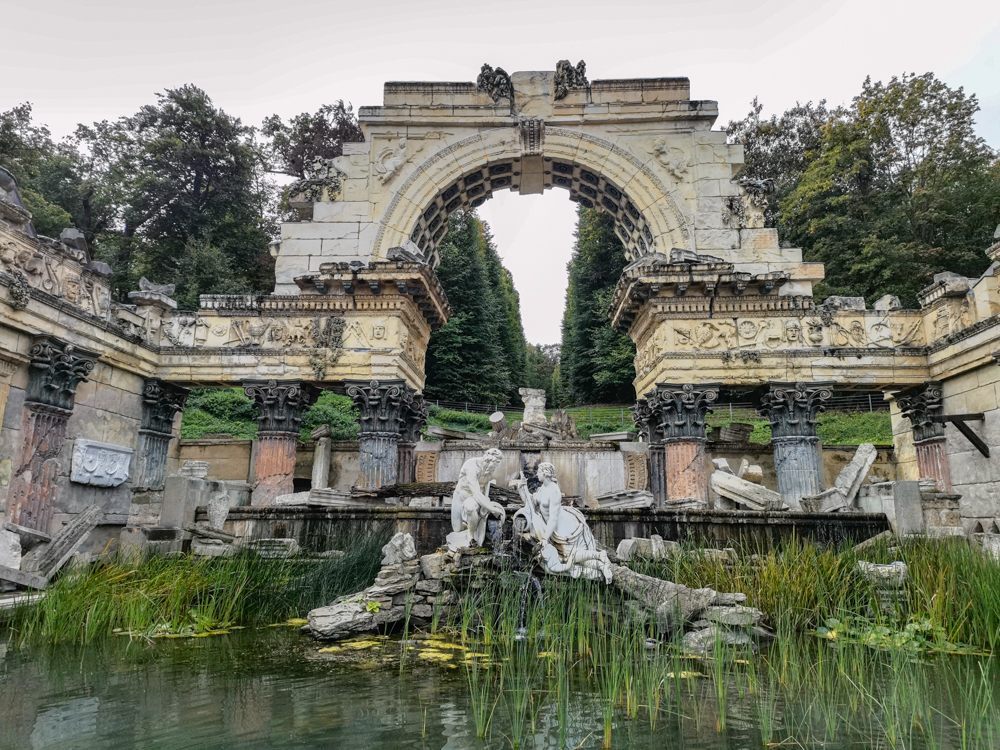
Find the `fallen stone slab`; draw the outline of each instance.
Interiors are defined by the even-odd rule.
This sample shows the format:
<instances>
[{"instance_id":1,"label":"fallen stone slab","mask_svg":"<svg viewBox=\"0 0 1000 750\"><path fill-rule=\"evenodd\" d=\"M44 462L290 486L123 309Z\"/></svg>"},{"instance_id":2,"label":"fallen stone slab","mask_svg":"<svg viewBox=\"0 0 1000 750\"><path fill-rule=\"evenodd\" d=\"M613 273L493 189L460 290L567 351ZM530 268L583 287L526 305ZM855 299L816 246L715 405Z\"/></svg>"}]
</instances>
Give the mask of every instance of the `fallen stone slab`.
<instances>
[{"instance_id":1,"label":"fallen stone slab","mask_svg":"<svg viewBox=\"0 0 1000 750\"><path fill-rule=\"evenodd\" d=\"M308 504L311 496L311 491L299 492L279 495L274 498L273 504L276 506L304 506Z\"/></svg>"},{"instance_id":2,"label":"fallen stone slab","mask_svg":"<svg viewBox=\"0 0 1000 750\"><path fill-rule=\"evenodd\" d=\"M43 590L47 587L48 581L46 577L36 574L0 565L0 579L23 586L39 590Z\"/></svg>"},{"instance_id":3,"label":"fallen stone slab","mask_svg":"<svg viewBox=\"0 0 1000 750\"><path fill-rule=\"evenodd\" d=\"M813 496L805 496L800 500L804 511L817 513L828 513L852 507L866 477L877 457L877 450L873 444L866 443L859 446L851 460L839 473L833 488Z\"/></svg>"},{"instance_id":4,"label":"fallen stone slab","mask_svg":"<svg viewBox=\"0 0 1000 750\"><path fill-rule=\"evenodd\" d=\"M21 559L21 569L50 579L69 559L77 550L90 532L104 519L104 512L96 505L92 505L77 515L53 537L51 542L37 546Z\"/></svg>"},{"instance_id":5,"label":"fallen stone slab","mask_svg":"<svg viewBox=\"0 0 1000 750\"><path fill-rule=\"evenodd\" d=\"M768 511L787 510L788 506L784 504L779 493L726 472L716 470L711 476L711 486L716 493L725 498L754 510Z\"/></svg>"},{"instance_id":6,"label":"fallen stone slab","mask_svg":"<svg viewBox=\"0 0 1000 750\"><path fill-rule=\"evenodd\" d=\"M380 606L369 608L370 600L365 597L365 592L360 592L333 604L310 611L307 616L309 630L315 638L327 640L341 640L355 634L374 630L401 621L406 615L406 606Z\"/></svg>"},{"instance_id":7,"label":"fallen stone slab","mask_svg":"<svg viewBox=\"0 0 1000 750\"><path fill-rule=\"evenodd\" d=\"M401 532L397 532L392 538L381 550L383 554L382 566L404 563L413 560L417 558L416 548L412 535Z\"/></svg>"},{"instance_id":8,"label":"fallen stone slab","mask_svg":"<svg viewBox=\"0 0 1000 750\"><path fill-rule=\"evenodd\" d=\"M216 539L225 542L231 543L237 540L237 536L221 530L213 528L205 524L193 523L184 523L182 526L183 530L201 538Z\"/></svg>"},{"instance_id":9,"label":"fallen stone slab","mask_svg":"<svg viewBox=\"0 0 1000 750\"><path fill-rule=\"evenodd\" d=\"M204 557L230 557L235 555L237 551L236 547L216 539L193 539L191 545L191 554Z\"/></svg>"},{"instance_id":10,"label":"fallen stone slab","mask_svg":"<svg viewBox=\"0 0 1000 750\"><path fill-rule=\"evenodd\" d=\"M299 546L296 540L291 538L266 538L248 541L245 541L242 546L247 549L255 552L261 557L270 559L283 558L287 558L292 556L299 552Z\"/></svg>"},{"instance_id":11,"label":"fallen stone slab","mask_svg":"<svg viewBox=\"0 0 1000 750\"><path fill-rule=\"evenodd\" d=\"M52 541L51 535L41 531L9 522L6 522L3 528L8 531L17 534L20 540L21 552L26 553L40 544L48 543Z\"/></svg>"},{"instance_id":12,"label":"fallen stone slab","mask_svg":"<svg viewBox=\"0 0 1000 750\"><path fill-rule=\"evenodd\" d=\"M879 534L861 542L854 547L855 552L867 550L877 545L879 542L884 541L887 543L893 539L893 533L891 530L887 530Z\"/></svg>"},{"instance_id":13,"label":"fallen stone slab","mask_svg":"<svg viewBox=\"0 0 1000 750\"><path fill-rule=\"evenodd\" d=\"M812 496L802 496L800 503L803 511L811 513L832 513L849 507L849 501L842 491L838 488L834 487Z\"/></svg>"},{"instance_id":14,"label":"fallen stone slab","mask_svg":"<svg viewBox=\"0 0 1000 750\"><path fill-rule=\"evenodd\" d=\"M641 557L656 559L663 559L678 554L680 550L680 544L674 541L664 540L658 535L653 535L649 538L637 538L623 539L618 546L615 553L623 563Z\"/></svg>"},{"instance_id":15,"label":"fallen stone slab","mask_svg":"<svg viewBox=\"0 0 1000 750\"><path fill-rule=\"evenodd\" d=\"M602 509L616 509L649 508L653 506L654 502L653 494L647 490L625 490L601 495L596 498L598 507Z\"/></svg>"},{"instance_id":16,"label":"fallen stone slab","mask_svg":"<svg viewBox=\"0 0 1000 750\"><path fill-rule=\"evenodd\" d=\"M674 632L682 628L684 624L697 620L702 612L714 601L717 594L713 589L707 588L694 589L647 575L639 574L624 566L612 565L612 583L631 598L635 600L648 612L653 614L658 627L668 632Z\"/></svg>"}]
</instances>

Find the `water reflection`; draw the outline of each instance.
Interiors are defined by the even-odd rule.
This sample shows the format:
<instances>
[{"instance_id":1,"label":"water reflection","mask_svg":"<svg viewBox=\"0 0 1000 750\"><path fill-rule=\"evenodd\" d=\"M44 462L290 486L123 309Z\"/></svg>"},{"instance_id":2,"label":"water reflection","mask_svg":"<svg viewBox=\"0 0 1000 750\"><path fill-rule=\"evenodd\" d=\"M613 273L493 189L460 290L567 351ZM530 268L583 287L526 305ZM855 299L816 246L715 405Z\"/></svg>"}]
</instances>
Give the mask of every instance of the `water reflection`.
<instances>
[{"instance_id":1,"label":"water reflection","mask_svg":"<svg viewBox=\"0 0 1000 750\"><path fill-rule=\"evenodd\" d=\"M223 748L316 748L456 750L497 750L510 746L504 694L494 695L493 730L488 741L478 740L463 670L409 662L405 671L378 663L346 665L321 659L316 644L286 628L266 628L201 640L141 642L121 638L99 646L20 649L0 644L0 748L79 750L129 748ZM812 696L762 709L766 694L751 694L736 681L720 696L708 678L690 681L672 693L677 704L664 706L654 728L644 710L633 721L616 712L612 735L614 748L669 748L757 750L765 745L760 722L765 714L785 732L776 741L790 735L807 736L801 728L811 724ZM533 698L530 726L525 730L525 747L547 750L599 748L604 735L601 698L581 683L564 707L544 685ZM796 745L803 747L848 748L874 747L881 739L865 731ZM724 727L719 725L719 701L726 702ZM908 738L905 747L924 747L923 740Z\"/></svg>"}]
</instances>

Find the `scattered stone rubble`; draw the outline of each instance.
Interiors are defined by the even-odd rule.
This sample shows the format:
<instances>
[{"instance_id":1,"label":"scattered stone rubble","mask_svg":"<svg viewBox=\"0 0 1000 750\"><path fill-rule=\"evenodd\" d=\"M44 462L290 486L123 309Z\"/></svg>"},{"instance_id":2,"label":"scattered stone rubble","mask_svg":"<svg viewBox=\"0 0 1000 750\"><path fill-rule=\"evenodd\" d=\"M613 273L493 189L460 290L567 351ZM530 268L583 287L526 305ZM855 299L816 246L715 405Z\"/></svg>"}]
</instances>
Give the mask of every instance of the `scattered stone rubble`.
<instances>
[{"instance_id":1,"label":"scattered stone rubble","mask_svg":"<svg viewBox=\"0 0 1000 750\"><path fill-rule=\"evenodd\" d=\"M852 508L864 480L877 458L877 450L873 444L866 443L859 446L853 458L841 471L835 481L835 486L815 496L805 496L800 500L804 511L817 513L841 511Z\"/></svg>"},{"instance_id":2,"label":"scattered stone rubble","mask_svg":"<svg viewBox=\"0 0 1000 750\"><path fill-rule=\"evenodd\" d=\"M410 534L397 533L383 549L382 567L373 584L367 588L309 612L307 630L313 637L323 640L341 640L360 633L383 629L403 622L408 616L410 625L421 626L438 617L447 619L454 614L459 600L455 588L461 585L460 575L477 568L490 569L494 563L493 555L486 552L457 556L449 552L438 552L418 557ZM634 572L625 566L612 564L612 585L626 594L635 610L651 618L664 638L686 631L683 646L699 653L707 653L719 642L750 646L759 641L773 638L773 633L762 626L763 615L758 609L745 606L747 595L740 593L721 593L709 588L696 589ZM655 537L649 539L624 540L625 548L634 550L648 546L651 556L671 554L675 544Z\"/></svg>"},{"instance_id":3,"label":"scattered stone rubble","mask_svg":"<svg viewBox=\"0 0 1000 750\"><path fill-rule=\"evenodd\" d=\"M0 531L0 580L40 590L46 588L49 582L76 553L89 534L104 519L104 514L97 505L92 505L77 515L53 537L36 530L8 523Z\"/></svg>"}]
</instances>

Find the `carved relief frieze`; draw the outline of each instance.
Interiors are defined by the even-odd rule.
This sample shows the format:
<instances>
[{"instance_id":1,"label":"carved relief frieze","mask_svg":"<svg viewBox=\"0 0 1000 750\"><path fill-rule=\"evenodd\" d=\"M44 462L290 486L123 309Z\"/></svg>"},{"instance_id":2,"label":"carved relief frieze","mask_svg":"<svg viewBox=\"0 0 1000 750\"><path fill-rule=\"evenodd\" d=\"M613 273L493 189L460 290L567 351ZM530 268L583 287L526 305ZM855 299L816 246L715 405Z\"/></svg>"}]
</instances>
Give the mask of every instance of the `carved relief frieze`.
<instances>
[{"instance_id":1,"label":"carved relief frieze","mask_svg":"<svg viewBox=\"0 0 1000 750\"><path fill-rule=\"evenodd\" d=\"M621 454L624 460L626 479L626 490L645 490L649 489L649 476L648 459L646 453L635 451L628 451Z\"/></svg>"},{"instance_id":2,"label":"carved relief frieze","mask_svg":"<svg viewBox=\"0 0 1000 750\"><path fill-rule=\"evenodd\" d=\"M75 439L70 480L76 483L93 485L101 487L112 487L120 485L128 478L131 459L134 451L130 448L84 439Z\"/></svg>"}]
</instances>

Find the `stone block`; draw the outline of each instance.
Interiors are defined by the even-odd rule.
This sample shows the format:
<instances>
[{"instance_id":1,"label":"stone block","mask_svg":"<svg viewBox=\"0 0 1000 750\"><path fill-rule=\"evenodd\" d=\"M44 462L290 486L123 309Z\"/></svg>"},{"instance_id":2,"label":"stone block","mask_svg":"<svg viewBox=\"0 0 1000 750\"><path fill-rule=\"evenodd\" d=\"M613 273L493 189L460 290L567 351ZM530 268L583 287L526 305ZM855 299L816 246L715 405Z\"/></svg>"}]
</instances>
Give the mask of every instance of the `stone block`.
<instances>
[{"instance_id":1,"label":"stone block","mask_svg":"<svg viewBox=\"0 0 1000 750\"><path fill-rule=\"evenodd\" d=\"M752 638L745 633L731 631L723 627L710 626L704 629L691 631L685 634L682 643L684 649L692 653L703 654L712 652L718 643L733 646L747 646L752 645Z\"/></svg>"},{"instance_id":2,"label":"stone block","mask_svg":"<svg viewBox=\"0 0 1000 750\"><path fill-rule=\"evenodd\" d=\"M759 625L763 617L763 613L758 609L741 605L723 606L713 606L706 607L701 617L710 622L731 627L750 627Z\"/></svg>"},{"instance_id":3,"label":"stone block","mask_svg":"<svg viewBox=\"0 0 1000 750\"><path fill-rule=\"evenodd\" d=\"M442 590L442 582L438 579L426 579L419 581L416 585L416 591L420 593L429 594L435 594Z\"/></svg>"},{"instance_id":4,"label":"stone block","mask_svg":"<svg viewBox=\"0 0 1000 750\"><path fill-rule=\"evenodd\" d=\"M804 512L813 513L831 513L849 507L849 502L843 492L838 488L834 487L819 494L814 496L803 496L801 499L801 507Z\"/></svg>"},{"instance_id":5,"label":"stone block","mask_svg":"<svg viewBox=\"0 0 1000 750\"><path fill-rule=\"evenodd\" d=\"M15 533L4 529L0 529L0 566L4 566L15 570L20 568L21 560L21 546L20 537Z\"/></svg>"},{"instance_id":6,"label":"stone block","mask_svg":"<svg viewBox=\"0 0 1000 750\"><path fill-rule=\"evenodd\" d=\"M315 203L313 207L313 222L348 222L371 221L371 204L367 201L340 201L330 202L324 201Z\"/></svg>"},{"instance_id":7,"label":"stone block","mask_svg":"<svg viewBox=\"0 0 1000 750\"><path fill-rule=\"evenodd\" d=\"M923 514L918 481L896 481L864 485L858 496L858 506L863 512L885 513L895 534L901 536L922 533L924 528Z\"/></svg>"},{"instance_id":8,"label":"stone block","mask_svg":"<svg viewBox=\"0 0 1000 750\"><path fill-rule=\"evenodd\" d=\"M732 474L720 471L714 471L711 477L711 487L719 495L723 497L753 510L777 510L788 509L778 493L761 486L737 477Z\"/></svg>"},{"instance_id":9,"label":"stone block","mask_svg":"<svg viewBox=\"0 0 1000 750\"><path fill-rule=\"evenodd\" d=\"M415 544L412 535L399 532L382 548L383 558L381 563L383 566L408 562L417 558Z\"/></svg>"}]
</instances>

